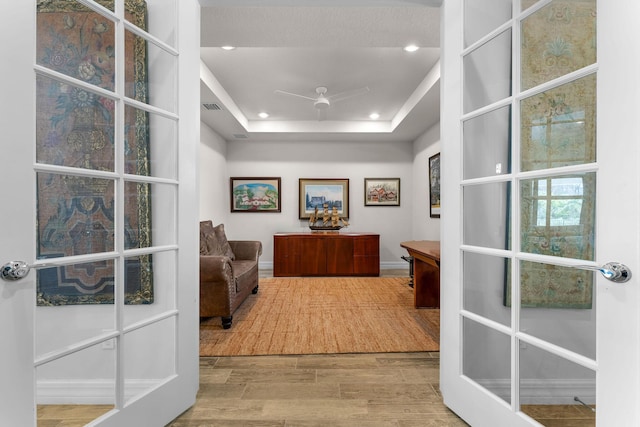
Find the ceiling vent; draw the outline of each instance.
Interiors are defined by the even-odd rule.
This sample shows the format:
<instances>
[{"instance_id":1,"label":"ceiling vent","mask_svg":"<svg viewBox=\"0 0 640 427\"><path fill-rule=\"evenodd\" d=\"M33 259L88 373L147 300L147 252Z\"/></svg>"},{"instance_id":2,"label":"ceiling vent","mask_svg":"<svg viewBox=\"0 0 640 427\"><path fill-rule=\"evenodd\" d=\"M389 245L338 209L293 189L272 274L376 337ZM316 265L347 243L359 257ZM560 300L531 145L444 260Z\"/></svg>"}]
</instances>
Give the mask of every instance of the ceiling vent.
<instances>
[{"instance_id":1,"label":"ceiling vent","mask_svg":"<svg viewBox=\"0 0 640 427\"><path fill-rule=\"evenodd\" d=\"M239 139L248 139L248 136L245 134L233 134L234 138Z\"/></svg>"},{"instance_id":2,"label":"ceiling vent","mask_svg":"<svg viewBox=\"0 0 640 427\"><path fill-rule=\"evenodd\" d=\"M202 103L203 107L207 110L210 110L221 111L222 109L218 104L214 103Z\"/></svg>"}]
</instances>

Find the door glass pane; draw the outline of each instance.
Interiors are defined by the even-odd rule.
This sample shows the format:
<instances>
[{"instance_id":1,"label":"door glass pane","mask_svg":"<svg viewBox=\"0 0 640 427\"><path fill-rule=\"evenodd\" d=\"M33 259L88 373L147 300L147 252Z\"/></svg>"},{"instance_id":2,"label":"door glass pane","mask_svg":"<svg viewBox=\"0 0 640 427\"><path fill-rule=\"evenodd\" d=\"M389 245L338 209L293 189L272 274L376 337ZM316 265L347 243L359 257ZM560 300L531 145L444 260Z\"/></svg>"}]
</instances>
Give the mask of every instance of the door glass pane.
<instances>
[{"instance_id":1,"label":"door glass pane","mask_svg":"<svg viewBox=\"0 0 640 427\"><path fill-rule=\"evenodd\" d=\"M38 415L38 426L67 426L75 425L80 426L86 424L115 408L115 378L116 354L115 347L111 341L107 341L40 366L36 370L36 399Z\"/></svg>"},{"instance_id":2,"label":"door glass pane","mask_svg":"<svg viewBox=\"0 0 640 427\"><path fill-rule=\"evenodd\" d=\"M510 157L511 151L511 106L504 107L465 121L463 125L463 167L464 179L469 179L511 173L511 161Z\"/></svg>"},{"instance_id":3,"label":"door glass pane","mask_svg":"<svg viewBox=\"0 0 640 427\"><path fill-rule=\"evenodd\" d=\"M593 296L594 272L544 264L521 261L521 314L520 327L522 331L595 360L596 326L596 314Z\"/></svg>"},{"instance_id":4,"label":"door glass pane","mask_svg":"<svg viewBox=\"0 0 640 427\"><path fill-rule=\"evenodd\" d=\"M520 393L521 411L546 426L595 426L595 412L596 384L596 377L595 372L529 344L520 341Z\"/></svg>"},{"instance_id":5,"label":"door glass pane","mask_svg":"<svg viewBox=\"0 0 640 427\"><path fill-rule=\"evenodd\" d=\"M523 100L521 104L521 170L528 171L596 162L596 78L594 74L580 79Z\"/></svg>"},{"instance_id":6,"label":"door glass pane","mask_svg":"<svg viewBox=\"0 0 640 427\"><path fill-rule=\"evenodd\" d=\"M62 349L105 332L114 330L114 289L113 285L114 271L114 260L105 260L37 270L36 319L38 326L36 333L36 354L40 356L53 351Z\"/></svg>"},{"instance_id":7,"label":"door glass pane","mask_svg":"<svg viewBox=\"0 0 640 427\"><path fill-rule=\"evenodd\" d=\"M112 99L100 96L84 88L66 84L40 75L37 79L36 128L36 154L38 163L105 171L114 171L114 130L115 104Z\"/></svg>"},{"instance_id":8,"label":"door glass pane","mask_svg":"<svg viewBox=\"0 0 640 427\"><path fill-rule=\"evenodd\" d=\"M512 0L465 0L464 5L464 29L465 33L464 40L465 46L468 46L509 20L512 16Z\"/></svg>"},{"instance_id":9,"label":"door glass pane","mask_svg":"<svg viewBox=\"0 0 640 427\"><path fill-rule=\"evenodd\" d=\"M109 90L114 90L115 78L115 66L114 62L115 48L115 24L107 18L93 11L80 3L66 0L56 0L47 2L38 2L37 26L38 24L36 60L38 64L66 75Z\"/></svg>"},{"instance_id":10,"label":"door glass pane","mask_svg":"<svg viewBox=\"0 0 640 427\"><path fill-rule=\"evenodd\" d=\"M521 248L523 252L586 260L594 260L595 210L595 172L526 180L521 181Z\"/></svg>"},{"instance_id":11,"label":"door glass pane","mask_svg":"<svg viewBox=\"0 0 640 427\"><path fill-rule=\"evenodd\" d=\"M554 1L526 18L522 23L521 58L521 87L525 90L595 63L596 59L596 0L563 0Z\"/></svg>"},{"instance_id":12,"label":"door glass pane","mask_svg":"<svg viewBox=\"0 0 640 427\"><path fill-rule=\"evenodd\" d=\"M463 62L464 93L463 108L465 113L469 112L511 96L511 29L490 40L464 57Z\"/></svg>"},{"instance_id":13,"label":"door glass pane","mask_svg":"<svg viewBox=\"0 0 640 427\"><path fill-rule=\"evenodd\" d=\"M124 339L124 357L127 362L124 373L125 381L125 391L124 396L127 403L160 385L164 381L176 374L176 335L175 318L171 317L125 334ZM140 307L144 310L149 307Z\"/></svg>"},{"instance_id":14,"label":"door glass pane","mask_svg":"<svg viewBox=\"0 0 640 427\"><path fill-rule=\"evenodd\" d=\"M176 244L175 227L175 219L176 187L172 185L143 183L127 181L125 185L125 202L124 206L125 212L125 249L133 249Z\"/></svg>"},{"instance_id":15,"label":"door glass pane","mask_svg":"<svg viewBox=\"0 0 640 427\"><path fill-rule=\"evenodd\" d=\"M540 0L521 0L521 10L523 11L527 9L538 2Z\"/></svg>"},{"instance_id":16,"label":"door glass pane","mask_svg":"<svg viewBox=\"0 0 640 427\"><path fill-rule=\"evenodd\" d=\"M510 249L511 245L508 230L508 211L510 192L510 182L503 182L468 186L463 188L463 244L501 249Z\"/></svg>"},{"instance_id":17,"label":"door glass pane","mask_svg":"<svg viewBox=\"0 0 640 427\"><path fill-rule=\"evenodd\" d=\"M129 0L127 3L127 19L130 23L147 32L166 44L175 48L176 46L176 34L175 30L176 26L177 8L176 10L177 2L174 0Z\"/></svg>"},{"instance_id":18,"label":"door glass pane","mask_svg":"<svg viewBox=\"0 0 640 427\"><path fill-rule=\"evenodd\" d=\"M114 251L114 181L104 179L44 173L37 174L38 229L37 258L40 259Z\"/></svg>"},{"instance_id":19,"label":"door glass pane","mask_svg":"<svg viewBox=\"0 0 640 427\"><path fill-rule=\"evenodd\" d=\"M160 314L169 310L175 309L176 305L174 287L177 273L175 252L169 251L126 258L125 287L127 299L124 311L124 322L126 327L136 323L154 315Z\"/></svg>"},{"instance_id":20,"label":"door glass pane","mask_svg":"<svg viewBox=\"0 0 640 427\"><path fill-rule=\"evenodd\" d=\"M125 143L125 173L144 176L150 176L175 179L177 175L177 122L154 113L150 113L134 107L125 106L125 122L134 125L127 128Z\"/></svg>"},{"instance_id":21,"label":"door glass pane","mask_svg":"<svg viewBox=\"0 0 640 427\"><path fill-rule=\"evenodd\" d=\"M125 96L171 112L176 112L177 108L176 102L177 74L177 57L162 49L152 42L129 31L125 31Z\"/></svg>"},{"instance_id":22,"label":"door glass pane","mask_svg":"<svg viewBox=\"0 0 640 427\"><path fill-rule=\"evenodd\" d=\"M463 301L464 309L508 326L511 322L511 315L510 302L505 301L506 295L507 276L511 270L510 265L511 260L501 257L465 252L463 256L463 284L464 288Z\"/></svg>"},{"instance_id":23,"label":"door glass pane","mask_svg":"<svg viewBox=\"0 0 640 427\"><path fill-rule=\"evenodd\" d=\"M481 386L485 388L508 403L511 403L511 369L510 354L511 350L510 337L467 318L464 318L462 342L463 350L462 358L463 364L463 374L477 382Z\"/></svg>"}]
</instances>

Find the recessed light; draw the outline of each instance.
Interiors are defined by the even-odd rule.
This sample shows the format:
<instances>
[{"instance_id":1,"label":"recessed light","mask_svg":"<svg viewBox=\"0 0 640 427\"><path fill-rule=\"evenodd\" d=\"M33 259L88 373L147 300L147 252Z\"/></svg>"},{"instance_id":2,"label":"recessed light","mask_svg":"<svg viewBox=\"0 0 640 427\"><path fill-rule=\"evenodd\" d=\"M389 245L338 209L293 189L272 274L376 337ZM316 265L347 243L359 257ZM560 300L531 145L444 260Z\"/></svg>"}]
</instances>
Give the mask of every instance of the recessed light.
<instances>
[{"instance_id":1,"label":"recessed light","mask_svg":"<svg viewBox=\"0 0 640 427\"><path fill-rule=\"evenodd\" d=\"M375 120L379 118L381 116L377 113L371 113L369 116L369 118Z\"/></svg>"},{"instance_id":2,"label":"recessed light","mask_svg":"<svg viewBox=\"0 0 640 427\"><path fill-rule=\"evenodd\" d=\"M237 47L233 46L222 46L220 47L224 50L233 50Z\"/></svg>"},{"instance_id":3,"label":"recessed light","mask_svg":"<svg viewBox=\"0 0 640 427\"><path fill-rule=\"evenodd\" d=\"M402 48L407 52L414 52L418 50L419 48L418 46L414 45L409 45Z\"/></svg>"},{"instance_id":4,"label":"recessed light","mask_svg":"<svg viewBox=\"0 0 640 427\"><path fill-rule=\"evenodd\" d=\"M258 115L260 118L265 119L269 117L269 114L265 112L260 112Z\"/></svg>"}]
</instances>

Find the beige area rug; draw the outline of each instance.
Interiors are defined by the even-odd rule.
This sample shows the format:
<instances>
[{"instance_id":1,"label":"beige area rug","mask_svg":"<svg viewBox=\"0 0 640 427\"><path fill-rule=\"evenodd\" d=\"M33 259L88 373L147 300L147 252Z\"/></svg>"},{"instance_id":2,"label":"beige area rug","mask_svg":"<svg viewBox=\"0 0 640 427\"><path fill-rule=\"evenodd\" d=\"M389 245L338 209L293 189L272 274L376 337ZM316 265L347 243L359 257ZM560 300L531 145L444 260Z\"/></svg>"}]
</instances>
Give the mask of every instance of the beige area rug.
<instances>
[{"instance_id":1,"label":"beige area rug","mask_svg":"<svg viewBox=\"0 0 640 427\"><path fill-rule=\"evenodd\" d=\"M379 277L375 278L260 278L258 294L250 296L234 314L232 327L226 330L222 329L219 317L202 320L200 326L200 356L363 353L439 351L439 309L414 309L413 304L413 291L407 284L407 278Z\"/></svg>"}]
</instances>

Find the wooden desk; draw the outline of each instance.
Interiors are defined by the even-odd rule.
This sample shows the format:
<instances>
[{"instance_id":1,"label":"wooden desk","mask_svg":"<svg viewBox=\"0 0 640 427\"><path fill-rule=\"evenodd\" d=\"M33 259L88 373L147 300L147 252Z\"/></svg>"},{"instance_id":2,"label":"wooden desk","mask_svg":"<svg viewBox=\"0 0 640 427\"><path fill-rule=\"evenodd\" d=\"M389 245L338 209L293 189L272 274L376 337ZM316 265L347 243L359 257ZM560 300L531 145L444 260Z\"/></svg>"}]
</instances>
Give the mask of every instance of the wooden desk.
<instances>
[{"instance_id":1,"label":"wooden desk","mask_svg":"<svg viewBox=\"0 0 640 427\"><path fill-rule=\"evenodd\" d=\"M407 241L399 244L408 251L409 255L413 257L414 269L414 306L417 308L440 308L440 241Z\"/></svg>"}]
</instances>

